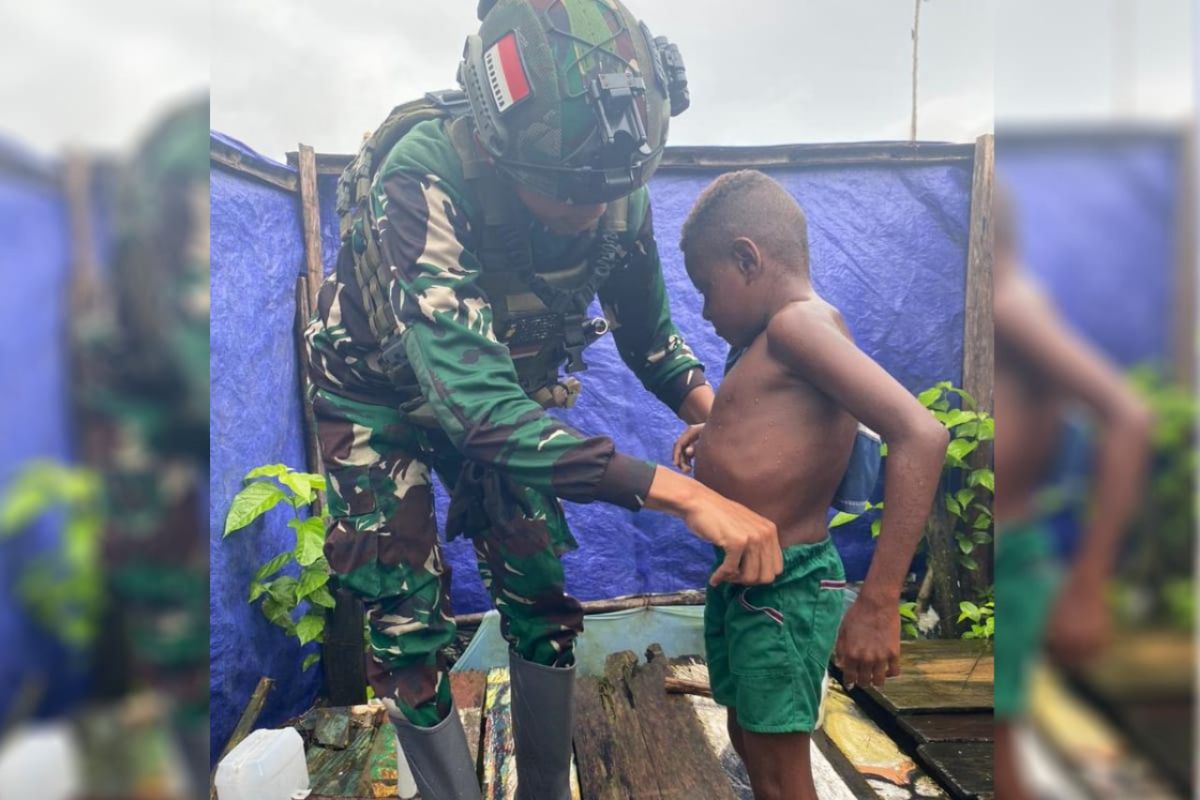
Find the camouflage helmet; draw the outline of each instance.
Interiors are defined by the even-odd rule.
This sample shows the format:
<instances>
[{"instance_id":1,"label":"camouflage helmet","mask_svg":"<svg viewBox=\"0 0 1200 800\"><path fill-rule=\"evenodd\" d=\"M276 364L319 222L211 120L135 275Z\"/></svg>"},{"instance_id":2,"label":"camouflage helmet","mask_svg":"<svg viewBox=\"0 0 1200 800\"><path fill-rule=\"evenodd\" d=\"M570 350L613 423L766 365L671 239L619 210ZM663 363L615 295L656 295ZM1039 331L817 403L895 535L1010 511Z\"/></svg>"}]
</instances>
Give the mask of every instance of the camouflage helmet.
<instances>
[{"instance_id":1,"label":"camouflage helmet","mask_svg":"<svg viewBox=\"0 0 1200 800\"><path fill-rule=\"evenodd\" d=\"M618 0L481 0L479 10L482 23L479 34L468 37L458 79L469 99L478 139L501 173L543 195L576 203L600 203L623 197L646 183L659 165L668 134L669 118L684 111L689 103L686 76L678 49L664 38L655 39Z\"/></svg>"}]
</instances>

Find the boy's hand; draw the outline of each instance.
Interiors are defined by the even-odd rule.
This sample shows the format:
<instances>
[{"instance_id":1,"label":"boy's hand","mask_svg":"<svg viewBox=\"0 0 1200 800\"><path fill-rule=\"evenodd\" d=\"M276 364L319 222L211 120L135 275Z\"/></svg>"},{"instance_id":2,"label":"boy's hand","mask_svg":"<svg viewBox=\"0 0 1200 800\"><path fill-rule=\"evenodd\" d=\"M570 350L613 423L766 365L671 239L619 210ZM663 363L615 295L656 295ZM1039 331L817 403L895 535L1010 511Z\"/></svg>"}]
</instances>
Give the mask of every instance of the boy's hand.
<instances>
[{"instance_id":1,"label":"boy's hand","mask_svg":"<svg viewBox=\"0 0 1200 800\"><path fill-rule=\"evenodd\" d=\"M702 424L692 425L685 429L675 442L673 449L673 461L677 468L686 474L691 472L695 451L695 444L700 438L706 425Z\"/></svg>"},{"instance_id":2,"label":"boy's hand","mask_svg":"<svg viewBox=\"0 0 1200 800\"><path fill-rule=\"evenodd\" d=\"M846 613L840 628L834 652L834 661L842 669L842 680L847 687L872 685L883 687L886 677L899 677L900 637L900 617L895 603L881 602L861 596Z\"/></svg>"},{"instance_id":3,"label":"boy's hand","mask_svg":"<svg viewBox=\"0 0 1200 800\"><path fill-rule=\"evenodd\" d=\"M1099 655L1111 639L1111 620L1102 580L1085 580L1072 576L1060 592L1050 617L1045 638L1046 645L1051 654L1060 664L1070 667L1079 667Z\"/></svg>"}]
</instances>

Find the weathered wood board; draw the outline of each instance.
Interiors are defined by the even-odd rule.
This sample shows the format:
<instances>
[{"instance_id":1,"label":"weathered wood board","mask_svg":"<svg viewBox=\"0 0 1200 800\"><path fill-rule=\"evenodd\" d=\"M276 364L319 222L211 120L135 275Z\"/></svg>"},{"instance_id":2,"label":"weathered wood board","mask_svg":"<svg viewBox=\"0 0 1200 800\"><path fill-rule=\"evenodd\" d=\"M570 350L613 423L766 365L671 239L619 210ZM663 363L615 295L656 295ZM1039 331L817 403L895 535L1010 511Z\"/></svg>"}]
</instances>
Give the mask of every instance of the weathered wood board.
<instances>
[{"instance_id":1,"label":"weathered wood board","mask_svg":"<svg viewBox=\"0 0 1200 800\"><path fill-rule=\"evenodd\" d=\"M956 712L990 712L993 707L994 658L990 650L984 651L980 642L968 640L931 640L901 643L901 676L887 680L882 688L860 687L892 715L923 713Z\"/></svg>"},{"instance_id":2,"label":"weathered wood board","mask_svg":"<svg viewBox=\"0 0 1200 800\"><path fill-rule=\"evenodd\" d=\"M918 757L922 764L945 785L950 787L952 796L966 800L989 800L993 795L993 747L991 743L953 742L935 742L921 745L918 749Z\"/></svg>"},{"instance_id":3,"label":"weathered wood board","mask_svg":"<svg viewBox=\"0 0 1200 800\"><path fill-rule=\"evenodd\" d=\"M968 713L962 714L945 713L941 714L920 714L902 715L897 718L898 725L919 744L938 742L972 742L981 743L994 741L994 719L991 713Z\"/></svg>"}]
</instances>

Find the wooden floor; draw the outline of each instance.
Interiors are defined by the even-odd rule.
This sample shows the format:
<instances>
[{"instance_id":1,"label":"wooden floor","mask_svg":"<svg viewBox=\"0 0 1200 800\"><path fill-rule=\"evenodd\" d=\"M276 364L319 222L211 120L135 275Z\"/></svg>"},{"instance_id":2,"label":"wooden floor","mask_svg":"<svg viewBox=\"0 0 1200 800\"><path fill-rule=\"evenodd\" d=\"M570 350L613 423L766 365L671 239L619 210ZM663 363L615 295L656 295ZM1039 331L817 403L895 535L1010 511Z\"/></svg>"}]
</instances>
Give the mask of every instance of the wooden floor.
<instances>
[{"instance_id":1,"label":"wooden floor","mask_svg":"<svg viewBox=\"0 0 1200 800\"><path fill-rule=\"evenodd\" d=\"M903 649L905 677L891 683L881 692L845 689L830 678L824 713L824 728L813 735L812 766L822 800L990 797L991 738L990 733L991 660L953 641ZM575 773L577 800L754 800L745 771L728 738L724 710L702 693L709 683L706 665L698 657L671 659L653 647L642 662L629 652L610 656L604 677L579 677L576 688ZM313 709L295 725L306 739L313 800L396 798L396 737L380 704L343 709ZM466 728L486 800L512 799L516 778L507 669L450 675L455 702Z\"/></svg>"}]
</instances>

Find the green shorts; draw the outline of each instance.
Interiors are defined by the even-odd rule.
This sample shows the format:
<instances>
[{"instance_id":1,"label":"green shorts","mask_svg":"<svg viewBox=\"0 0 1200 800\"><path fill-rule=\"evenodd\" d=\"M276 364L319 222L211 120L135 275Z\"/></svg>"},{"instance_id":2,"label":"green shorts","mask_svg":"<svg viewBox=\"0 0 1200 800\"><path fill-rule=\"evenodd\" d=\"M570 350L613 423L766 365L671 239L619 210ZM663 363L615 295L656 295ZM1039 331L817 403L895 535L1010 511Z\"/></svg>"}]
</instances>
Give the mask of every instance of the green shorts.
<instances>
[{"instance_id":1,"label":"green shorts","mask_svg":"<svg viewBox=\"0 0 1200 800\"><path fill-rule=\"evenodd\" d=\"M994 712L997 719L1008 719L1027 713L1030 675L1042 648L1045 629L1059 586L1059 569L1054 555L1048 530L1042 525L1028 524L998 532L995 548L995 598L996 610Z\"/></svg>"},{"instance_id":2,"label":"green shorts","mask_svg":"<svg viewBox=\"0 0 1200 800\"><path fill-rule=\"evenodd\" d=\"M705 638L710 680L715 702L735 710L740 728L757 733L812 732L817 722L825 674L844 610L845 576L841 559L830 538L821 542L784 548L784 570L773 584L749 587L725 583L707 589L705 616ZM718 565L724 557L718 549Z\"/></svg>"}]
</instances>

